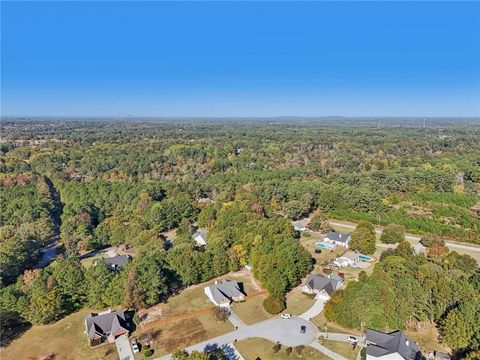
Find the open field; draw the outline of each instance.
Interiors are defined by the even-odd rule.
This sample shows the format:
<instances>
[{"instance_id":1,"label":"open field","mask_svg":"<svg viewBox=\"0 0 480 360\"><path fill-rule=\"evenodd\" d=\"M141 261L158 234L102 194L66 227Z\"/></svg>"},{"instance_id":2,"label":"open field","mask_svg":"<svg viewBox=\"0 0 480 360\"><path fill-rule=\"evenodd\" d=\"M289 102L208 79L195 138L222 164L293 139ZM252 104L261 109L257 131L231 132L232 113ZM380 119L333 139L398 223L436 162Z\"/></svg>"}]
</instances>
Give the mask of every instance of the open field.
<instances>
[{"instance_id":1,"label":"open field","mask_svg":"<svg viewBox=\"0 0 480 360\"><path fill-rule=\"evenodd\" d=\"M324 340L323 345L334 352L346 358L347 359L356 359L358 353L361 349L360 346L356 346L355 350L353 350L353 348L352 344L344 342L328 340Z\"/></svg>"},{"instance_id":2,"label":"open field","mask_svg":"<svg viewBox=\"0 0 480 360\"><path fill-rule=\"evenodd\" d=\"M234 345L237 349L246 360L254 360L258 358L265 360L269 360L274 359L278 360L295 359L324 360L329 360L329 358L321 353L317 350L310 347L306 347L303 349L301 357L293 350L291 354L287 355L284 347L278 352L274 354L273 347L273 342L259 338L251 338L239 341Z\"/></svg>"},{"instance_id":3,"label":"open field","mask_svg":"<svg viewBox=\"0 0 480 360\"><path fill-rule=\"evenodd\" d=\"M117 352L114 344L108 345L104 345L94 348L90 348L86 337L84 333L84 317L89 311L83 310L72 314L57 322L50 325L35 325L21 336L15 340L5 349L1 351L0 356L3 359L25 360L31 357L45 356L51 354L55 354L55 359L60 360L95 360L100 359L113 360L118 358Z\"/></svg>"},{"instance_id":4,"label":"open field","mask_svg":"<svg viewBox=\"0 0 480 360\"><path fill-rule=\"evenodd\" d=\"M321 312L321 313L312 319L311 320L312 323L317 326L318 330L322 332L334 332L341 333L350 334L363 335L360 331L353 329L344 328L337 324L336 323L327 321L325 317L323 312Z\"/></svg>"}]
</instances>

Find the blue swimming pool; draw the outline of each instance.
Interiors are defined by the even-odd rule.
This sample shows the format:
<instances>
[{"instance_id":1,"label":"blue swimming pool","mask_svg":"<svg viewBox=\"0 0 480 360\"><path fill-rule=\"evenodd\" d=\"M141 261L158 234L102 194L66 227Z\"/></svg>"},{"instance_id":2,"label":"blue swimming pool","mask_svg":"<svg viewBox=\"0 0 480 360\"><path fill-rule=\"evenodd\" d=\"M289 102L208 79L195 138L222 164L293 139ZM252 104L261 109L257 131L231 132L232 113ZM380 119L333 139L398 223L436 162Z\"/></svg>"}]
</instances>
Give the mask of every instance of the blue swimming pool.
<instances>
[{"instance_id":1,"label":"blue swimming pool","mask_svg":"<svg viewBox=\"0 0 480 360\"><path fill-rule=\"evenodd\" d=\"M363 261L367 261L368 262L372 260L373 259L369 256L365 255L359 255L358 258Z\"/></svg>"},{"instance_id":2,"label":"blue swimming pool","mask_svg":"<svg viewBox=\"0 0 480 360\"><path fill-rule=\"evenodd\" d=\"M327 249L330 250L334 248L334 246L330 244L323 242L316 242L315 245L323 249Z\"/></svg>"}]
</instances>

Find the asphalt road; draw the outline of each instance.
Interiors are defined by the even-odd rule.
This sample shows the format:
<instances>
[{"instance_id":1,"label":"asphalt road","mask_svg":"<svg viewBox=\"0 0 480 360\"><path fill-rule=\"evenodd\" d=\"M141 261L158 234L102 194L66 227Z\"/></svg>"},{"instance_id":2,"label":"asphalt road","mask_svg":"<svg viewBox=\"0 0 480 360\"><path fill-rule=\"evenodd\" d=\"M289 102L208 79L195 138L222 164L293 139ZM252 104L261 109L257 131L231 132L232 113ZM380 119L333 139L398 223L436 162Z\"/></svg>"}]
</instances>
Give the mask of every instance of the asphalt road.
<instances>
[{"instance_id":1,"label":"asphalt road","mask_svg":"<svg viewBox=\"0 0 480 360\"><path fill-rule=\"evenodd\" d=\"M307 321L299 317L293 317L289 319L274 318L260 322L208 340L186 348L187 352L196 351L201 352L223 346L230 343L235 343L235 340L242 340L253 337L260 337L274 342L278 342L286 346L309 345L317 338L317 331L314 325ZM167 360L171 359L171 354L157 358L157 360ZM306 331L303 335L300 331L301 326L306 326Z\"/></svg>"},{"instance_id":2,"label":"asphalt road","mask_svg":"<svg viewBox=\"0 0 480 360\"><path fill-rule=\"evenodd\" d=\"M450 249L463 250L480 253L480 247L472 245L456 243L456 242L445 241L445 245ZM333 220L329 223L334 226L339 226L353 230L355 229L356 225L337 221ZM405 239L412 243L417 244L421 240L420 236L410 234L406 234ZM377 226L375 230L377 234L381 234L382 230Z\"/></svg>"}]
</instances>

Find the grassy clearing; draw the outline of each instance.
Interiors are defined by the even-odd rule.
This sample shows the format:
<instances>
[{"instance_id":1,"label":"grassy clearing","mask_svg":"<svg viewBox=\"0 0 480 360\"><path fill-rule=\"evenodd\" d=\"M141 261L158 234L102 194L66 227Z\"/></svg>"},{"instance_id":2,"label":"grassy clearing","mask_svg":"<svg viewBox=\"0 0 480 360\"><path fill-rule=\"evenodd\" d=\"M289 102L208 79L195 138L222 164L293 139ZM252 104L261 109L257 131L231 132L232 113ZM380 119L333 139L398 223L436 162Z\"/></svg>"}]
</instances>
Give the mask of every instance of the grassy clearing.
<instances>
[{"instance_id":1,"label":"grassy clearing","mask_svg":"<svg viewBox=\"0 0 480 360\"><path fill-rule=\"evenodd\" d=\"M153 339L153 347L157 356L173 352L174 350L186 347L226 333L234 330L233 326L228 321L224 322L218 322L210 312L196 317L187 319L168 324L150 332Z\"/></svg>"},{"instance_id":2,"label":"grassy clearing","mask_svg":"<svg viewBox=\"0 0 480 360\"><path fill-rule=\"evenodd\" d=\"M438 339L440 335L438 330L434 324L426 322L419 324L419 329L415 330L407 330L406 334L419 345L423 352L427 353L431 352L435 350L443 352L450 353L451 349L447 346L445 344L441 344Z\"/></svg>"},{"instance_id":3,"label":"grassy clearing","mask_svg":"<svg viewBox=\"0 0 480 360\"><path fill-rule=\"evenodd\" d=\"M302 292L301 287L296 287L286 295L287 303L287 309L283 312L292 314L297 316L302 314L310 308L315 302L315 300L307 296Z\"/></svg>"},{"instance_id":4,"label":"grassy clearing","mask_svg":"<svg viewBox=\"0 0 480 360\"><path fill-rule=\"evenodd\" d=\"M329 340L325 340L323 343L324 346L336 353L348 359L356 359L357 355L361 348L357 346L354 351L353 348L352 344L344 342L335 341Z\"/></svg>"},{"instance_id":5,"label":"grassy clearing","mask_svg":"<svg viewBox=\"0 0 480 360\"><path fill-rule=\"evenodd\" d=\"M317 350L310 347L305 347L300 358L294 350L290 355L286 354L284 346L278 353L274 353L273 348L274 343L264 339L258 338L251 338L239 341L234 345L246 360L254 360L258 358L265 360L275 359L278 360L297 359L322 360L328 360L330 359Z\"/></svg>"},{"instance_id":6,"label":"grassy clearing","mask_svg":"<svg viewBox=\"0 0 480 360\"><path fill-rule=\"evenodd\" d=\"M362 335L362 333L356 329L352 329L344 328L337 324L333 322L328 321L325 317L323 312L320 313L320 314L315 317L311 320L312 323L317 326L318 330L322 332L335 332L340 333L351 334Z\"/></svg>"},{"instance_id":7,"label":"grassy clearing","mask_svg":"<svg viewBox=\"0 0 480 360\"><path fill-rule=\"evenodd\" d=\"M0 356L3 359L14 359L23 360L32 357L39 357L51 354L55 354L57 360L95 360L100 359L113 360L118 358L117 352L114 344L104 345L94 348L90 348L86 337L84 333L84 317L89 311L83 310L76 313L72 314L57 322L50 325L34 326L17 339L12 342L7 348L1 351Z\"/></svg>"},{"instance_id":8,"label":"grassy clearing","mask_svg":"<svg viewBox=\"0 0 480 360\"><path fill-rule=\"evenodd\" d=\"M236 313L245 324L249 325L272 317L272 315L265 311L263 307L263 300L265 299L266 295L262 296L259 296L249 299L245 302L239 303L235 303L233 307L234 312Z\"/></svg>"}]
</instances>

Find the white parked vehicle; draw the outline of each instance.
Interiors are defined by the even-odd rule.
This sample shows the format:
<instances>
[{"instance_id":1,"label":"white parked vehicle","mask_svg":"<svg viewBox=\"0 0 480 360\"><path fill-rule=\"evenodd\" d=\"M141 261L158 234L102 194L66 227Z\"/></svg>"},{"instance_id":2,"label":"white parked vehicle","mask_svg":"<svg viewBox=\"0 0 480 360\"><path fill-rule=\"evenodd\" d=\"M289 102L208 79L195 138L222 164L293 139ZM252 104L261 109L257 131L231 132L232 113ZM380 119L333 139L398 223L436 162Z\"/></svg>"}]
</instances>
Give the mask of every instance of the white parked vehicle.
<instances>
[{"instance_id":1,"label":"white parked vehicle","mask_svg":"<svg viewBox=\"0 0 480 360\"><path fill-rule=\"evenodd\" d=\"M282 314L281 317L283 319L290 319L292 317L291 314Z\"/></svg>"},{"instance_id":2,"label":"white parked vehicle","mask_svg":"<svg viewBox=\"0 0 480 360\"><path fill-rule=\"evenodd\" d=\"M131 342L132 348L134 353L138 353L139 351L138 343L137 343L136 339L132 339Z\"/></svg>"},{"instance_id":3,"label":"white parked vehicle","mask_svg":"<svg viewBox=\"0 0 480 360\"><path fill-rule=\"evenodd\" d=\"M348 336L347 340L352 343L357 343L358 341L358 339L356 337L352 336Z\"/></svg>"}]
</instances>

